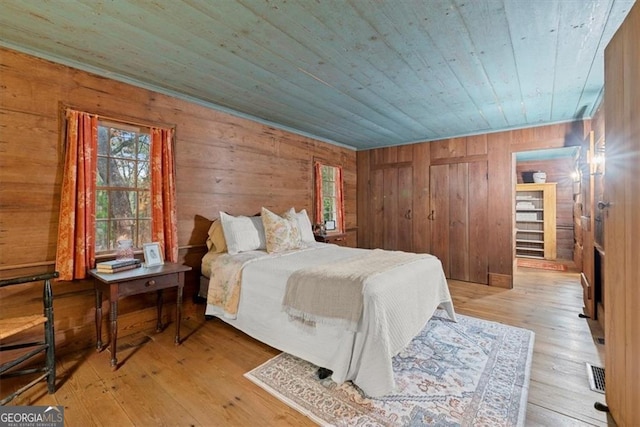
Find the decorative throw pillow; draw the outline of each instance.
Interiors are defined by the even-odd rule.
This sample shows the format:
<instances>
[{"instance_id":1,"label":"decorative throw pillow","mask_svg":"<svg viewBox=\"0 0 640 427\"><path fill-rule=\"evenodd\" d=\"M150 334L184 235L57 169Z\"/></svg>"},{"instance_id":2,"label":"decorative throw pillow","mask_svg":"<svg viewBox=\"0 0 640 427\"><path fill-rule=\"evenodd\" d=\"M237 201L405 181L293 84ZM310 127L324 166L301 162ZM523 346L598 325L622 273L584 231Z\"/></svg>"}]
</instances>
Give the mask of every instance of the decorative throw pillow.
<instances>
[{"instance_id":1,"label":"decorative throw pillow","mask_svg":"<svg viewBox=\"0 0 640 427\"><path fill-rule=\"evenodd\" d=\"M242 252L260 249L264 237L260 237L261 231L264 236L264 231L257 228L256 222L249 217L243 216L235 217L220 211L220 217L228 252L232 255Z\"/></svg>"},{"instance_id":2,"label":"decorative throw pillow","mask_svg":"<svg viewBox=\"0 0 640 427\"><path fill-rule=\"evenodd\" d=\"M261 215L264 227L266 242L266 250L270 253L275 253L298 248L301 246L300 231L296 220L282 217L274 213L263 207Z\"/></svg>"},{"instance_id":3,"label":"decorative throw pillow","mask_svg":"<svg viewBox=\"0 0 640 427\"><path fill-rule=\"evenodd\" d=\"M222 225L220 219L216 218L212 223L208 232L208 237L206 241L207 246L209 250L215 253L219 253L226 252L227 248L223 230Z\"/></svg>"}]
</instances>

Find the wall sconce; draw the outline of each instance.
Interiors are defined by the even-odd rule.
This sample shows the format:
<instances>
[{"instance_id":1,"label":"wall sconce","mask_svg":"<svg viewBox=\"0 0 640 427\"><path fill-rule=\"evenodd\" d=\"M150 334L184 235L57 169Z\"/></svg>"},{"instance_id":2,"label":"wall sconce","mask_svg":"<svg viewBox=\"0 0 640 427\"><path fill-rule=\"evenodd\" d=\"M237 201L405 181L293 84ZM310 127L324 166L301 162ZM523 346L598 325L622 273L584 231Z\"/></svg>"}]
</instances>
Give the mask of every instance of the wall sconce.
<instances>
[{"instance_id":1,"label":"wall sconce","mask_svg":"<svg viewBox=\"0 0 640 427\"><path fill-rule=\"evenodd\" d=\"M597 147L594 154L590 160L591 171L591 175L602 175L604 172L605 158L605 154L604 145L600 147Z\"/></svg>"}]
</instances>

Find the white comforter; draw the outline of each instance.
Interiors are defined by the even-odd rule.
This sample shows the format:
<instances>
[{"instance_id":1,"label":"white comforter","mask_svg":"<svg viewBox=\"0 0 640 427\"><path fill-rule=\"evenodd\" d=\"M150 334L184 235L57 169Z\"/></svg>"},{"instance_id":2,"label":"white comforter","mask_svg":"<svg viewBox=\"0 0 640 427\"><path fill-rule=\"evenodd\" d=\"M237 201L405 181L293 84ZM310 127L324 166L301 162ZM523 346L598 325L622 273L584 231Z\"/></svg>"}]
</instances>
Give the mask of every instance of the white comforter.
<instances>
[{"instance_id":1,"label":"white comforter","mask_svg":"<svg viewBox=\"0 0 640 427\"><path fill-rule=\"evenodd\" d=\"M351 380L366 394L373 397L387 394L393 391L395 385L391 360L426 324L438 306L442 306L455 321L455 315L447 284L440 261L434 257L429 257L385 271L370 278L363 290L363 312L356 333L336 326L319 324L313 329L303 328L296 322L292 322L282 310L282 302L288 277L294 271L300 268L323 264L330 268L332 262L361 254L366 249L356 249L318 243L311 248L268 256L265 252L256 252L256 259L246 264L243 270L239 305L236 319L225 318L223 310L211 304L207 305L206 314L217 316L247 334L273 347L333 371L332 379L338 383Z\"/></svg>"}]
</instances>

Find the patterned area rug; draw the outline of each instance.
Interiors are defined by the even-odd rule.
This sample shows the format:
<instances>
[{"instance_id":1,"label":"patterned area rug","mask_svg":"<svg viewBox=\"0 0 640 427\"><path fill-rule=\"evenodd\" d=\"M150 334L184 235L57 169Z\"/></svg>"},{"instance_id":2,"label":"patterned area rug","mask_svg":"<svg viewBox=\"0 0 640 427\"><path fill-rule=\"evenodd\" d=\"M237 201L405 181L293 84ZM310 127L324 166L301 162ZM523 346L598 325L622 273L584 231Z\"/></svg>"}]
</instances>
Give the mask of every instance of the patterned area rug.
<instances>
[{"instance_id":1,"label":"patterned area rug","mask_svg":"<svg viewBox=\"0 0 640 427\"><path fill-rule=\"evenodd\" d=\"M393 360L396 383L396 391L381 398L368 398L350 382L337 385L330 379L318 380L316 366L287 354L283 353L244 375L249 379L284 402L323 426L518 426L524 425L534 335L532 331L460 315L457 323L450 321L444 312L438 310L420 334L399 354Z\"/></svg>"}]
</instances>

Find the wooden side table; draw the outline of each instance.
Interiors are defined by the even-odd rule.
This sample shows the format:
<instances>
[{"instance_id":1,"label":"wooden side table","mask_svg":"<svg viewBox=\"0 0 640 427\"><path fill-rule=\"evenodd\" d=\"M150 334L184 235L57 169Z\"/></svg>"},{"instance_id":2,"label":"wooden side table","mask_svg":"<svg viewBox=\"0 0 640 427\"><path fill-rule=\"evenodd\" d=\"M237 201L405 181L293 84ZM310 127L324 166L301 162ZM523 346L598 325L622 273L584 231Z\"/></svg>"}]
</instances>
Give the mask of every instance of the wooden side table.
<instances>
[{"instance_id":1,"label":"wooden side table","mask_svg":"<svg viewBox=\"0 0 640 427\"><path fill-rule=\"evenodd\" d=\"M328 233L325 235L314 235L317 242L330 243L342 246L347 246L347 233Z\"/></svg>"},{"instance_id":2,"label":"wooden side table","mask_svg":"<svg viewBox=\"0 0 640 427\"><path fill-rule=\"evenodd\" d=\"M157 332L162 329L161 317L162 309L162 289L177 287L176 326L175 345L180 344L180 323L182 312L182 301L185 271L190 271L192 267L174 263L164 263L163 265L150 267L143 267L111 274L100 273L95 269L90 270L89 274L94 278L94 285L96 300L96 308L95 317L97 340L96 347L98 352L103 349L101 336L103 291L109 294L110 310L110 341L111 363L112 369L117 369L117 359L116 355L117 343L117 332L118 300L125 296L157 291Z\"/></svg>"}]
</instances>

